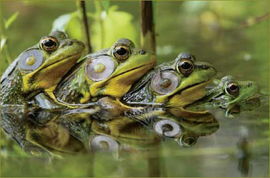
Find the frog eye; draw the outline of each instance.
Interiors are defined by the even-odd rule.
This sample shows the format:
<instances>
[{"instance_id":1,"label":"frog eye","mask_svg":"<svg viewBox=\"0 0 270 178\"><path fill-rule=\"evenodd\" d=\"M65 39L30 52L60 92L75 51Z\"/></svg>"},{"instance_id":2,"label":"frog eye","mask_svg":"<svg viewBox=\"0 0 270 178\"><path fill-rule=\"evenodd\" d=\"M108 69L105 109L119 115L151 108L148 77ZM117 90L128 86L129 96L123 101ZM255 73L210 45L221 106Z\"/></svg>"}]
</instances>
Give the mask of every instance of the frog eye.
<instances>
[{"instance_id":1,"label":"frog eye","mask_svg":"<svg viewBox=\"0 0 270 178\"><path fill-rule=\"evenodd\" d=\"M97 135L99 136L95 136L90 142L90 148L91 146L92 150L97 151L108 151L112 152L113 151L117 151L119 148L119 144L113 139L107 136L101 135Z\"/></svg>"},{"instance_id":2,"label":"frog eye","mask_svg":"<svg viewBox=\"0 0 270 178\"><path fill-rule=\"evenodd\" d=\"M58 48L59 44L58 40L54 37L50 36L46 37L45 37L41 39L39 44L41 48L42 49L46 51L47 52L52 52L56 50Z\"/></svg>"},{"instance_id":3,"label":"frog eye","mask_svg":"<svg viewBox=\"0 0 270 178\"><path fill-rule=\"evenodd\" d=\"M174 137L180 134L181 134L181 130L179 125L175 122L167 119L165 120L161 120L157 122L154 124L154 128L155 132L159 134L160 135L170 137Z\"/></svg>"},{"instance_id":4,"label":"frog eye","mask_svg":"<svg viewBox=\"0 0 270 178\"><path fill-rule=\"evenodd\" d=\"M194 69L194 65L192 61L191 60L183 59L184 60L180 60L180 63L179 61L177 65L176 68L177 66L177 70L180 74L181 73L185 76L186 76L190 75L193 71Z\"/></svg>"},{"instance_id":5,"label":"frog eye","mask_svg":"<svg viewBox=\"0 0 270 178\"><path fill-rule=\"evenodd\" d=\"M115 64L111 57L107 56L100 56L94 59L89 60L89 61L86 66L86 74L90 80L96 81L100 81L105 79L109 77L113 72L115 68Z\"/></svg>"},{"instance_id":6,"label":"frog eye","mask_svg":"<svg viewBox=\"0 0 270 178\"><path fill-rule=\"evenodd\" d=\"M121 45L123 46L116 46L113 50L113 56L117 59L121 61L128 59L131 53L130 49L128 48L130 47L125 46Z\"/></svg>"},{"instance_id":7,"label":"frog eye","mask_svg":"<svg viewBox=\"0 0 270 178\"><path fill-rule=\"evenodd\" d=\"M228 83L226 87L225 88L225 92L230 95L234 96L238 96L239 94L239 89L240 89L237 83L231 82L233 83Z\"/></svg>"},{"instance_id":8,"label":"frog eye","mask_svg":"<svg viewBox=\"0 0 270 178\"><path fill-rule=\"evenodd\" d=\"M38 49L33 49L26 51L21 54L18 58L19 58L18 63L18 68L22 70L28 71L32 71L36 69L42 65L43 61L43 56L42 52Z\"/></svg>"},{"instance_id":9,"label":"frog eye","mask_svg":"<svg viewBox=\"0 0 270 178\"><path fill-rule=\"evenodd\" d=\"M151 85L150 85L153 90L159 94L164 95L172 92L176 89L179 84L179 80L175 73L170 71L162 71L164 72L159 72L154 75L151 81Z\"/></svg>"},{"instance_id":10,"label":"frog eye","mask_svg":"<svg viewBox=\"0 0 270 178\"><path fill-rule=\"evenodd\" d=\"M198 137L194 136L184 135L182 135L178 141L179 144L184 147L190 147L196 144Z\"/></svg>"}]
</instances>

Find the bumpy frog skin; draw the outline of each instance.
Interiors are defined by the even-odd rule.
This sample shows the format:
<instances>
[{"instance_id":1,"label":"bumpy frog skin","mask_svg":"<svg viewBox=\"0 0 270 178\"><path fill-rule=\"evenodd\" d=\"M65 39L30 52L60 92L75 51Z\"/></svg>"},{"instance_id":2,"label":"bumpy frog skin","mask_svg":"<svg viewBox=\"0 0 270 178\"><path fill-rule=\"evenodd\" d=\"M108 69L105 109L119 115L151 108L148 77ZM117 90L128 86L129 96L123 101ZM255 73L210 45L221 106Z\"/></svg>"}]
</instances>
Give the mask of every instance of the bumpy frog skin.
<instances>
[{"instance_id":1,"label":"bumpy frog skin","mask_svg":"<svg viewBox=\"0 0 270 178\"><path fill-rule=\"evenodd\" d=\"M78 104L83 103L88 103L95 100L97 98L105 96L110 96L116 98L121 98L131 87L134 82L135 82L147 72L154 67L156 61L154 56L142 50L135 49L133 42L127 39L120 39L109 49L85 56L81 64L74 69L58 86L55 92L58 100L68 106L68 103Z\"/></svg>"},{"instance_id":2,"label":"bumpy frog skin","mask_svg":"<svg viewBox=\"0 0 270 178\"><path fill-rule=\"evenodd\" d=\"M198 103L194 103L191 105L187 107L190 108L195 108L197 109L205 107L214 107L214 108L218 107L226 109L226 116L230 116L228 115L230 111L230 110L234 108L236 106L240 106L240 108L245 110L245 109L250 107L250 105L251 105L255 106L259 104L258 90L258 86L254 82L250 81L237 81L231 76L225 76L220 80L215 80L214 82L215 86L210 88L207 95L199 102Z\"/></svg>"},{"instance_id":3,"label":"bumpy frog skin","mask_svg":"<svg viewBox=\"0 0 270 178\"><path fill-rule=\"evenodd\" d=\"M167 106L172 107L182 107L197 100L201 98L206 94L204 88L213 78L216 74L216 70L209 64L201 62L197 62L193 56L186 53L182 53L177 57L173 63L168 63L160 65L132 87L132 89L123 97L123 101L130 104L135 103L161 103Z\"/></svg>"},{"instance_id":4,"label":"bumpy frog skin","mask_svg":"<svg viewBox=\"0 0 270 178\"><path fill-rule=\"evenodd\" d=\"M79 59L84 48L84 44L80 41L69 39L66 36L64 32L55 31L48 36L41 38L39 44L28 49L21 53L15 61L10 65L2 76L1 80L0 95L0 104L22 104L34 96L44 91L46 93L50 96L55 87L61 79L67 72L77 61Z\"/></svg>"}]
</instances>

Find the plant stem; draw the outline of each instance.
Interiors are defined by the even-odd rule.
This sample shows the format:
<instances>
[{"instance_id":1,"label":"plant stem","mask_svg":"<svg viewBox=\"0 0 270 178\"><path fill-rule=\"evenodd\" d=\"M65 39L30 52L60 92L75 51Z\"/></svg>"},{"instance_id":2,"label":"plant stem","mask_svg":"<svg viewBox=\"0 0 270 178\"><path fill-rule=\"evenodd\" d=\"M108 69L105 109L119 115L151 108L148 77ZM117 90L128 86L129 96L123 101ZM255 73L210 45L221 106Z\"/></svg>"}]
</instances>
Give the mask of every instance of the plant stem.
<instances>
[{"instance_id":1,"label":"plant stem","mask_svg":"<svg viewBox=\"0 0 270 178\"><path fill-rule=\"evenodd\" d=\"M154 52L154 55L156 52L156 45L155 32L153 14L153 2L151 1L147 1L143 0L142 2L141 0L141 44L142 48L146 50L150 50Z\"/></svg>"},{"instance_id":2,"label":"plant stem","mask_svg":"<svg viewBox=\"0 0 270 178\"><path fill-rule=\"evenodd\" d=\"M104 25L104 21L102 17L102 13L103 9L102 10L101 0L95 0L94 3L95 1L96 15L98 16L94 17L97 19L100 29L100 34L101 34L100 36L101 46L99 46L99 50L100 49L104 48L105 44L106 35L105 32Z\"/></svg>"},{"instance_id":3,"label":"plant stem","mask_svg":"<svg viewBox=\"0 0 270 178\"><path fill-rule=\"evenodd\" d=\"M247 19L247 20L242 23L240 27L243 28L249 27L257 24L264 21L265 20L267 20L270 16L270 12L268 12L260 16L255 17L251 17Z\"/></svg>"},{"instance_id":4,"label":"plant stem","mask_svg":"<svg viewBox=\"0 0 270 178\"><path fill-rule=\"evenodd\" d=\"M79 11L81 15L82 21L83 21L85 34L86 40L86 46L89 54L90 53L92 52L92 48L91 44L90 35L89 29L90 29L88 22L86 7L86 5L85 0L77 0L77 6Z\"/></svg>"}]
</instances>

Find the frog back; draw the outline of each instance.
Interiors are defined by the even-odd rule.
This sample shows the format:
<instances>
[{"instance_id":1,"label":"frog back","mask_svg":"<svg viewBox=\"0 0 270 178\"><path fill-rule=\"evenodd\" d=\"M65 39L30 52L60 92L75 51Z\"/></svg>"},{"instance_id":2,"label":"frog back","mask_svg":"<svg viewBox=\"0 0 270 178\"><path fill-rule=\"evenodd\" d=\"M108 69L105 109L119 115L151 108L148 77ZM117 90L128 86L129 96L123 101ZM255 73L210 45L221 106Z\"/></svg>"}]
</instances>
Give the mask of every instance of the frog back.
<instances>
[{"instance_id":1,"label":"frog back","mask_svg":"<svg viewBox=\"0 0 270 178\"><path fill-rule=\"evenodd\" d=\"M13 61L13 62L6 70L3 74L1 78L0 91L0 104L20 104L24 103L24 100L21 94L23 92L21 91L22 85L22 77L17 67L18 61L19 60L17 57L17 59Z\"/></svg>"}]
</instances>

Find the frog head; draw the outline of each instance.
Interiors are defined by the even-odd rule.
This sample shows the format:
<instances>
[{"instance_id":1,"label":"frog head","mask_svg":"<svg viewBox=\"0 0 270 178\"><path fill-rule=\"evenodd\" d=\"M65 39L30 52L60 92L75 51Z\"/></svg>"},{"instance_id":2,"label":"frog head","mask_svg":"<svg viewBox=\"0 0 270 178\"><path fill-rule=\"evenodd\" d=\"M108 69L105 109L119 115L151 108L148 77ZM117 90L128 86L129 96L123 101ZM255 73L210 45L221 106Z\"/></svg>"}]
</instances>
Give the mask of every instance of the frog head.
<instances>
[{"instance_id":1,"label":"frog head","mask_svg":"<svg viewBox=\"0 0 270 178\"><path fill-rule=\"evenodd\" d=\"M107 53L94 56L94 57L89 56L86 63L85 69L85 73L87 77L87 82L89 86L90 95L94 97L99 96L105 96L103 95L111 96L117 98L121 97L131 88L132 84L140 78L151 69L155 66L156 61L153 55L143 50L134 48L134 43L127 39L119 39L107 52Z\"/></svg>"},{"instance_id":2,"label":"frog head","mask_svg":"<svg viewBox=\"0 0 270 178\"><path fill-rule=\"evenodd\" d=\"M159 103L167 103L166 106L177 107L182 107L199 99L203 97L206 93L205 86L212 80L216 73L215 68L206 62L202 62L196 61L195 57L187 53L180 53L173 63L169 64L161 65L157 70L153 76L151 81L150 88L153 92L154 96L154 102Z\"/></svg>"},{"instance_id":3,"label":"frog head","mask_svg":"<svg viewBox=\"0 0 270 178\"><path fill-rule=\"evenodd\" d=\"M230 108L236 105L243 106L240 108L242 108L249 105L249 101L255 101L254 99L257 98L258 94L258 87L255 82L251 81L237 81L231 76L225 76L220 80L216 80L217 86L211 89L209 92L210 99L213 104L223 108ZM254 102L252 102L252 105L254 105ZM258 103L260 101L258 100L257 100Z\"/></svg>"},{"instance_id":4,"label":"frog head","mask_svg":"<svg viewBox=\"0 0 270 178\"><path fill-rule=\"evenodd\" d=\"M42 37L38 45L30 48L20 54L17 60L17 66L22 76L22 91L25 93L29 93L33 91L44 90L57 86L56 85L67 72L77 61L80 57L82 53L84 48L84 44L79 41L67 38L66 34L62 32L58 31L54 31L48 36Z\"/></svg>"}]
</instances>

